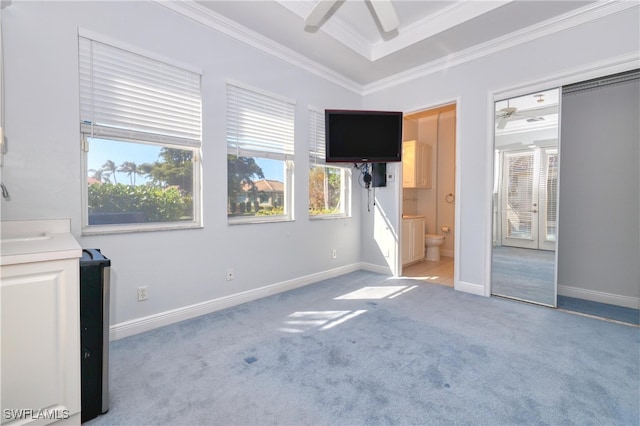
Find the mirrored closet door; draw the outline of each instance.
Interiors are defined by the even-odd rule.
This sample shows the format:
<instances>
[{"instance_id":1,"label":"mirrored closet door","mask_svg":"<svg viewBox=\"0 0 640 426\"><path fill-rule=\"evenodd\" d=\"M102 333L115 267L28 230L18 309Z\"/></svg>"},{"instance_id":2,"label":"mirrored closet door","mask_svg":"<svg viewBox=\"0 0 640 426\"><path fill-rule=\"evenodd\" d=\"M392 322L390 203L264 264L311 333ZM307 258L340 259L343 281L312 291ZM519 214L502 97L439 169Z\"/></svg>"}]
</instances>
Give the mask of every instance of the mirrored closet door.
<instances>
[{"instance_id":1,"label":"mirrored closet door","mask_svg":"<svg viewBox=\"0 0 640 426\"><path fill-rule=\"evenodd\" d=\"M559 111L560 89L553 89L495 102L493 221L492 274L491 294L556 307L556 252L559 155Z\"/></svg>"}]
</instances>

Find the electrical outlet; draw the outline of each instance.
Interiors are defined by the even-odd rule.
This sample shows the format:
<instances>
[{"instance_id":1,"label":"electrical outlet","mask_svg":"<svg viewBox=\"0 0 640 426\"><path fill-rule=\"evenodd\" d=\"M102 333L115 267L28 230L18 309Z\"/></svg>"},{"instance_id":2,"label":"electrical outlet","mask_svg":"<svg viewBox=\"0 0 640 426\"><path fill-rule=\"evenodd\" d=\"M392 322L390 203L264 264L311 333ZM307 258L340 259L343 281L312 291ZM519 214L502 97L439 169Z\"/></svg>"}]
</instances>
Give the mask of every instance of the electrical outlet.
<instances>
[{"instance_id":1,"label":"electrical outlet","mask_svg":"<svg viewBox=\"0 0 640 426\"><path fill-rule=\"evenodd\" d=\"M147 286L142 286L137 288L137 299L138 301L142 301L147 300L148 296L147 291Z\"/></svg>"},{"instance_id":2,"label":"electrical outlet","mask_svg":"<svg viewBox=\"0 0 640 426\"><path fill-rule=\"evenodd\" d=\"M337 258L337 254L336 249L332 249L331 253L331 257L332 259L336 259Z\"/></svg>"},{"instance_id":3,"label":"electrical outlet","mask_svg":"<svg viewBox=\"0 0 640 426\"><path fill-rule=\"evenodd\" d=\"M227 275L226 280L229 281L233 280L234 276L234 273L233 268L228 268L227 271Z\"/></svg>"}]
</instances>

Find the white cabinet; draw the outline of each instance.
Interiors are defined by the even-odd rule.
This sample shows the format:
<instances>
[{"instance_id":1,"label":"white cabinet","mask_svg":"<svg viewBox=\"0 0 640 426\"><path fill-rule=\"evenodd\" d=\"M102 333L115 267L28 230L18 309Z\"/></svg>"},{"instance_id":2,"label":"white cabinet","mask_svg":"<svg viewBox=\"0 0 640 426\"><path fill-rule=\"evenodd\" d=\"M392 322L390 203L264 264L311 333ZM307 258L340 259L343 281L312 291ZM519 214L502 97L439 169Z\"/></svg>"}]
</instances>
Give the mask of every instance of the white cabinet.
<instances>
[{"instance_id":1,"label":"white cabinet","mask_svg":"<svg viewBox=\"0 0 640 426\"><path fill-rule=\"evenodd\" d=\"M431 145L419 142L415 141L407 141L403 142L402 166L403 170L403 188L418 188L427 189L431 188L431 167L432 149Z\"/></svg>"},{"instance_id":2,"label":"white cabinet","mask_svg":"<svg viewBox=\"0 0 640 426\"><path fill-rule=\"evenodd\" d=\"M66 424L80 424L80 334L79 311L79 260L81 249L69 234L43 234L37 231L29 236L10 237L5 234L6 225L3 221L2 250L2 260L0 264L1 318L1 387L2 425L23 424L46 424L61 420Z\"/></svg>"},{"instance_id":3,"label":"white cabinet","mask_svg":"<svg viewBox=\"0 0 640 426\"><path fill-rule=\"evenodd\" d=\"M425 223L423 218L412 218L410 219L403 219L402 224L402 262L403 266L424 260L425 254Z\"/></svg>"}]
</instances>

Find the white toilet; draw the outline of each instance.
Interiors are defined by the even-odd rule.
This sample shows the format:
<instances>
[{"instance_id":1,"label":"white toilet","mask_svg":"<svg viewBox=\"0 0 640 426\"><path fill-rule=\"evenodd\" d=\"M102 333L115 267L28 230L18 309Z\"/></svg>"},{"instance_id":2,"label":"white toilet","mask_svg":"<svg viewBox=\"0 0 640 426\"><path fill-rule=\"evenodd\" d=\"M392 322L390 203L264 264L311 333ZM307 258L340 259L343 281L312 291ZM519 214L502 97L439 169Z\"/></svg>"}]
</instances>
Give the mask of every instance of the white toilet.
<instances>
[{"instance_id":1,"label":"white toilet","mask_svg":"<svg viewBox=\"0 0 640 426\"><path fill-rule=\"evenodd\" d=\"M444 242L445 237L440 235L430 234L425 234L426 256L426 260L435 261L440 261L440 247Z\"/></svg>"}]
</instances>

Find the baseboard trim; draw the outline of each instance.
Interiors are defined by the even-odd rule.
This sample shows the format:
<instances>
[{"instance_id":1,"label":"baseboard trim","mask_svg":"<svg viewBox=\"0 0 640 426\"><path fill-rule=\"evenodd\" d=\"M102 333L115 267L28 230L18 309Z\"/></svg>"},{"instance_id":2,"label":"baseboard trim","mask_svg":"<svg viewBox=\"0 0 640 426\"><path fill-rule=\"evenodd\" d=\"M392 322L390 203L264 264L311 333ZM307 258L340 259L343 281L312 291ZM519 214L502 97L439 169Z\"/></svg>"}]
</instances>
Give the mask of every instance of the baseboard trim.
<instances>
[{"instance_id":1,"label":"baseboard trim","mask_svg":"<svg viewBox=\"0 0 640 426\"><path fill-rule=\"evenodd\" d=\"M359 265L359 269L366 270L372 272L379 273L385 275L393 275L393 274L390 267L373 264L365 262L360 262Z\"/></svg>"},{"instance_id":2,"label":"baseboard trim","mask_svg":"<svg viewBox=\"0 0 640 426\"><path fill-rule=\"evenodd\" d=\"M640 309L640 298L625 296L603 292L569 286L563 285L558 285L557 290L559 295L597 302L636 309Z\"/></svg>"},{"instance_id":3,"label":"baseboard trim","mask_svg":"<svg viewBox=\"0 0 640 426\"><path fill-rule=\"evenodd\" d=\"M457 285L454 285L454 289L459 291L473 294L483 296L485 296L485 291L484 286L477 284L462 281L458 281Z\"/></svg>"},{"instance_id":4,"label":"baseboard trim","mask_svg":"<svg viewBox=\"0 0 640 426\"><path fill-rule=\"evenodd\" d=\"M185 320L270 296L318 282L327 279L332 278L362 269L369 269L358 263L348 265L304 276L227 296L175 309L120 323L110 326L110 340L116 340L151 330Z\"/></svg>"}]
</instances>

